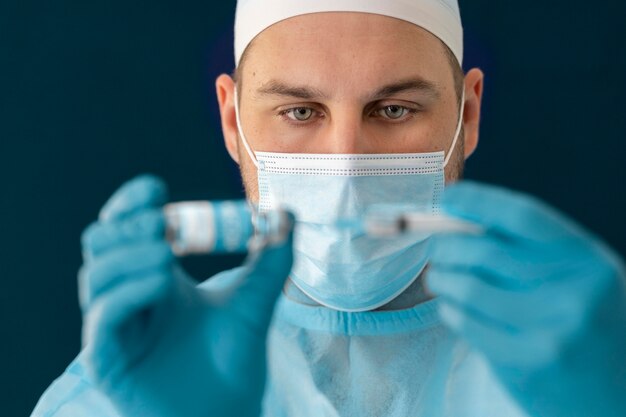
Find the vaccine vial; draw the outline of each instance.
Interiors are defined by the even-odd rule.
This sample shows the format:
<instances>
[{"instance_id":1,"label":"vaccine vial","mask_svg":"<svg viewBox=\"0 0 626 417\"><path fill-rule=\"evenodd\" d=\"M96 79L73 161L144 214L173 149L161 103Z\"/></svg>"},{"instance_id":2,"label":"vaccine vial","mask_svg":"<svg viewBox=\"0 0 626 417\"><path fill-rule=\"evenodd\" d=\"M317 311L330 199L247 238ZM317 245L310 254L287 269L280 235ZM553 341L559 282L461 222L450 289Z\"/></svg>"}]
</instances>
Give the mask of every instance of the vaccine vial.
<instances>
[{"instance_id":1,"label":"vaccine vial","mask_svg":"<svg viewBox=\"0 0 626 417\"><path fill-rule=\"evenodd\" d=\"M245 253L249 251L253 243L260 245L284 239L290 227L291 220L284 211L279 210L260 213L255 207L245 200L227 200L223 201L192 201L171 203L164 206L164 211L166 222L166 237L170 244L175 255L182 256L201 254L226 254Z\"/></svg>"}]
</instances>

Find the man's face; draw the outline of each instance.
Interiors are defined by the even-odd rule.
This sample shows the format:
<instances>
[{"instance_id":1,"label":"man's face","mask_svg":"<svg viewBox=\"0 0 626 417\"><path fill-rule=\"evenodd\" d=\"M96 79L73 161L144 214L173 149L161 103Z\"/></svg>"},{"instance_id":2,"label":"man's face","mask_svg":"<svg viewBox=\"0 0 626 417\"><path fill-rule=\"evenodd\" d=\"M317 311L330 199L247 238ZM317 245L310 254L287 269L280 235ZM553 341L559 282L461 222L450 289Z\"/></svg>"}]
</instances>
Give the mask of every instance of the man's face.
<instances>
[{"instance_id":1,"label":"man's face","mask_svg":"<svg viewBox=\"0 0 626 417\"><path fill-rule=\"evenodd\" d=\"M353 13L319 13L300 16L280 22L262 32L247 50L244 63L238 74L241 123L245 135L254 151L294 153L333 153L352 154L385 153L448 152L452 143L459 116L459 107L453 72L444 45L432 34L408 22L373 14ZM248 197L253 201L258 201L256 169L232 127L232 86L225 79L218 79L218 92L227 146L231 155L240 165ZM464 141L461 137L446 173L448 180L454 180L462 169L464 157Z\"/></svg>"}]
</instances>

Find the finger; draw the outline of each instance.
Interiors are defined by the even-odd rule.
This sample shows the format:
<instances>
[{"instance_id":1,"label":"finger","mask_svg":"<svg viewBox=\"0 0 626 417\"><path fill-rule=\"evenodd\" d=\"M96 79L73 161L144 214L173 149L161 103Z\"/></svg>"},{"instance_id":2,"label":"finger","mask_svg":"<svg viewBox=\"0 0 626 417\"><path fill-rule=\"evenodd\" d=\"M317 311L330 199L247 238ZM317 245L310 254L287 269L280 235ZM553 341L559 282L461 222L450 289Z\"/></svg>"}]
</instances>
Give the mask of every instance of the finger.
<instances>
[{"instance_id":1,"label":"finger","mask_svg":"<svg viewBox=\"0 0 626 417\"><path fill-rule=\"evenodd\" d=\"M430 254L432 265L438 268L469 272L486 280L494 286L513 289L531 289L550 281L567 281L585 275L589 264L589 255L575 242L569 239L557 244L553 242L529 242L488 232L483 235L477 236L456 234L436 235L431 238Z\"/></svg>"},{"instance_id":2,"label":"finger","mask_svg":"<svg viewBox=\"0 0 626 417\"><path fill-rule=\"evenodd\" d=\"M470 344L475 349L483 353L488 360L501 366L524 369L551 362L558 354L558 347L548 333L511 331L496 325L491 320L486 320L479 314L441 299L438 306L438 311L442 320L447 326Z\"/></svg>"},{"instance_id":3,"label":"finger","mask_svg":"<svg viewBox=\"0 0 626 417\"><path fill-rule=\"evenodd\" d=\"M489 233L479 236L452 234L432 236L429 251L431 264L433 268L444 270L454 270L479 276L494 286L503 288L518 289L531 288L536 286L562 271L567 259L560 258L552 261L549 256L549 249L542 245L535 245L534 249L528 250L526 246L516 241L508 239L504 239Z\"/></svg>"},{"instance_id":4,"label":"finger","mask_svg":"<svg viewBox=\"0 0 626 417\"><path fill-rule=\"evenodd\" d=\"M485 227L508 235L512 235L532 240L559 240L576 236L586 236L585 232L577 225L553 208L534 197L502 188L491 186L469 181L462 181L446 189L444 193L442 204L444 211L452 215L479 223Z\"/></svg>"},{"instance_id":5,"label":"finger","mask_svg":"<svg viewBox=\"0 0 626 417\"><path fill-rule=\"evenodd\" d=\"M168 196L167 188L164 182L160 179L151 175L142 175L131 180L120 187L107 202L100 211L99 218L102 221L108 221L117 220L126 217L143 208L161 206L167 202Z\"/></svg>"},{"instance_id":6,"label":"finger","mask_svg":"<svg viewBox=\"0 0 626 417\"><path fill-rule=\"evenodd\" d=\"M155 324L147 322L150 312L155 310L157 304L166 297L171 288L172 280L169 274L150 272L117 287L95 302L85 315L82 338L83 346L87 346L89 361L97 377L99 376L120 374L121 369L125 367L136 358L146 347L141 345L152 342L146 338L147 326ZM132 328L134 332L123 332L119 330L124 326Z\"/></svg>"},{"instance_id":7,"label":"finger","mask_svg":"<svg viewBox=\"0 0 626 417\"><path fill-rule=\"evenodd\" d=\"M522 291L514 291L493 286L476 275L455 271L444 271L431 267L426 274L426 282L430 291L439 296L452 301L457 305L467 308L471 308L492 320L506 323L516 329L552 329L568 327L568 323L578 316L577 311L579 306L567 292L567 288L553 283L546 283L538 288Z\"/></svg>"},{"instance_id":8,"label":"finger","mask_svg":"<svg viewBox=\"0 0 626 417\"><path fill-rule=\"evenodd\" d=\"M104 223L98 222L94 223L87 228L83 234L81 240L84 254L91 257L98 256L110 249L115 247L134 243L145 240L154 240L165 237L165 219L163 213L160 209L149 209L134 216L114 222L108 222Z\"/></svg>"},{"instance_id":9,"label":"finger","mask_svg":"<svg viewBox=\"0 0 626 417\"><path fill-rule=\"evenodd\" d=\"M174 260L174 256L170 248L164 241L153 241L120 248L94 260L83 267L79 272L79 295L81 307L85 310L89 308L90 304L103 293L109 291L121 282L129 280L146 271L153 271L158 272L169 271Z\"/></svg>"},{"instance_id":10,"label":"finger","mask_svg":"<svg viewBox=\"0 0 626 417\"><path fill-rule=\"evenodd\" d=\"M281 236L283 240L278 240L265 244L256 252L252 253L246 261L244 273L245 277L240 288L235 293L231 301L234 309L245 318L250 325L260 332L265 332L270 321L275 303L291 270L293 259L293 231L294 219L291 214L287 214L282 220L285 233Z\"/></svg>"}]
</instances>

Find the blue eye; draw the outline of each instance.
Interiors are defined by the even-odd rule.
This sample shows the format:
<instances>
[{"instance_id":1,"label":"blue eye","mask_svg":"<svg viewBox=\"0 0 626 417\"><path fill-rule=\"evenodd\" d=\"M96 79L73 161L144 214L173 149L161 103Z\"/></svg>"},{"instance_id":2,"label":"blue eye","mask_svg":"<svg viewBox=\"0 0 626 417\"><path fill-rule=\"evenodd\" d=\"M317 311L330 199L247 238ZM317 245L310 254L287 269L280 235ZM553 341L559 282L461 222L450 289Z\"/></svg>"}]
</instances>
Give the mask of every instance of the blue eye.
<instances>
[{"instance_id":1,"label":"blue eye","mask_svg":"<svg viewBox=\"0 0 626 417\"><path fill-rule=\"evenodd\" d=\"M303 107L295 108L286 111L285 114L291 119L296 121L300 121L300 122L309 120L313 116L313 111L311 108Z\"/></svg>"},{"instance_id":2,"label":"blue eye","mask_svg":"<svg viewBox=\"0 0 626 417\"><path fill-rule=\"evenodd\" d=\"M399 105L390 105L378 110L379 115L394 120L399 119L403 117L410 112L410 109Z\"/></svg>"}]
</instances>

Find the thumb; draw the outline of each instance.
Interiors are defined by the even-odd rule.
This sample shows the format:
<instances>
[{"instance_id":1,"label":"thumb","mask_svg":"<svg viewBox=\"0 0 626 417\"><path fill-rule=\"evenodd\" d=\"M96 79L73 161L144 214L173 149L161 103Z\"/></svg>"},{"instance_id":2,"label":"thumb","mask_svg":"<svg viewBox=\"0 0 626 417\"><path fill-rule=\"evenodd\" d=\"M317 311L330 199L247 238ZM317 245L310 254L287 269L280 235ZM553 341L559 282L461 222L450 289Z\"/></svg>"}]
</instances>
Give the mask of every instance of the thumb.
<instances>
[{"instance_id":1,"label":"thumb","mask_svg":"<svg viewBox=\"0 0 626 417\"><path fill-rule=\"evenodd\" d=\"M168 199L168 191L165 182L156 176L147 174L138 176L122 185L109 199L100 211L99 218L102 221L113 221L128 217L142 209L162 206Z\"/></svg>"},{"instance_id":2,"label":"thumb","mask_svg":"<svg viewBox=\"0 0 626 417\"><path fill-rule=\"evenodd\" d=\"M278 212L278 232L269 238L265 237L254 237L258 240L252 242L250 253L245 263L243 282L233 295L231 302L234 309L251 323L259 326L259 330L265 331L271 319L276 301L291 270L293 262L293 229L295 221L292 214L285 212Z\"/></svg>"}]
</instances>

